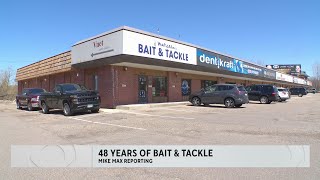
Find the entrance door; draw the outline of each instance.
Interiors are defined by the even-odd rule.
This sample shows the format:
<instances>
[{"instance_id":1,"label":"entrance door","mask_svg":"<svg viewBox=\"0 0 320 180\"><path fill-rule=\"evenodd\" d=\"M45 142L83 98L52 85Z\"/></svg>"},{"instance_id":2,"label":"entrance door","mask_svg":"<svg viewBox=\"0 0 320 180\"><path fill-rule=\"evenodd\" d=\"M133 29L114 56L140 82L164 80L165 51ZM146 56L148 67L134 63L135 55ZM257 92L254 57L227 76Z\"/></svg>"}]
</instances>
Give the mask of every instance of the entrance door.
<instances>
[{"instance_id":1,"label":"entrance door","mask_svg":"<svg viewBox=\"0 0 320 180\"><path fill-rule=\"evenodd\" d=\"M147 77L142 75L139 75L138 78L138 103L145 103L149 102L147 100Z\"/></svg>"}]
</instances>

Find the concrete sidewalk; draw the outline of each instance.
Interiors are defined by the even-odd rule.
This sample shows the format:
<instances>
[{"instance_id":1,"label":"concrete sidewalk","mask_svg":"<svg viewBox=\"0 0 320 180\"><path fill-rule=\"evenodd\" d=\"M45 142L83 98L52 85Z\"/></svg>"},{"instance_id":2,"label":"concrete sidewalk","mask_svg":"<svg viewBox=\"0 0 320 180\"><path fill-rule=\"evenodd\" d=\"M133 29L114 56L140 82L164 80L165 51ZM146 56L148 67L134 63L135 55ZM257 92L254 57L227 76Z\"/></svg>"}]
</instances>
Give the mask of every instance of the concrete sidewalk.
<instances>
[{"instance_id":1,"label":"concrete sidewalk","mask_svg":"<svg viewBox=\"0 0 320 180\"><path fill-rule=\"evenodd\" d=\"M187 105L191 103L187 101L183 101L181 102L176 102L160 103L154 103L142 104L138 104L122 105L116 106L116 109L121 110L140 110L150 108L163 107L167 107L181 105Z\"/></svg>"}]
</instances>

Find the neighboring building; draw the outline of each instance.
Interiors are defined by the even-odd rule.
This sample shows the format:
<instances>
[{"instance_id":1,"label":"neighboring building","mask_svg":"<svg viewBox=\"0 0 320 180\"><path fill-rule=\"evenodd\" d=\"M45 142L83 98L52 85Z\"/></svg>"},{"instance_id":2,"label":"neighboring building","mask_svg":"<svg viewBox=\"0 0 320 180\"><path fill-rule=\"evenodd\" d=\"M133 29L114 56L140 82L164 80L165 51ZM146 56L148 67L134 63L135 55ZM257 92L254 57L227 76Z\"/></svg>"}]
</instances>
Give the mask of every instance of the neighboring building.
<instances>
[{"instance_id":1,"label":"neighboring building","mask_svg":"<svg viewBox=\"0 0 320 180\"><path fill-rule=\"evenodd\" d=\"M300 75L298 77L306 80L311 76L307 75L305 71L301 71Z\"/></svg>"},{"instance_id":2,"label":"neighboring building","mask_svg":"<svg viewBox=\"0 0 320 180\"><path fill-rule=\"evenodd\" d=\"M127 27L122 27L79 42L72 46L71 50L29 65L18 69L17 76L19 92L25 87L39 87L44 88L50 92L56 84L63 83L77 83L85 85L88 89L98 90L102 99L102 107L112 108L118 105L141 103L150 103L179 101L183 101L187 100L190 93L214 84L221 83L230 83L246 85L263 83L286 87L300 85L311 86L310 82L299 78L277 72L273 70L227 55L190 44L154 34Z\"/></svg>"},{"instance_id":3,"label":"neighboring building","mask_svg":"<svg viewBox=\"0 0 320 180\"><path fill-rule=\"evenodd\" d=\"M277 71L281 73L288 74L293 76L297 76L298 77L301 73L301 64L280 64L282 65L276 64L278 65L266 65L267 68L276 70Z\"/></svg>"}]
</instances>

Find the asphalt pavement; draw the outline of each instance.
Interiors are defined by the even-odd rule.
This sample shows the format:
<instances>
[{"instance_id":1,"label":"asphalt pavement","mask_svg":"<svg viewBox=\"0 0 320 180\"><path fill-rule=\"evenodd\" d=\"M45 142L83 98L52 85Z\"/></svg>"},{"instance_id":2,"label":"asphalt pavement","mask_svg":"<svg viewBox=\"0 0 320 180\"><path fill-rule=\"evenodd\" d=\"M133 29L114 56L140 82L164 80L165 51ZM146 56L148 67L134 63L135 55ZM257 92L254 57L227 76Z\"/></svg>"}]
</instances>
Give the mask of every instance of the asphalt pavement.
<instances>
[{"instance_id":1,"label":"asphalt pavement","mask_svg":"<svg viewBox=\"0 0 320 180\"><path fill-rule=\"evenodd\" d=\"M256 102L249 103L240 108L226 108L222 105L215 105L194 107L189 104L179 104L168 106L150 107L128 110L119 109L111 110L103 110L96 114L82 113L69 117L63 116L62 112L55 110L48 114L43 114L37 111L17 110L12 102L0 102L0 179L104 179L108 178L115 179L220 179L320 179L320 94L309 94L303 97L293 97L286 102L267 104ZM43 145L45 144L76 144L83 145L90 144L113 145L310 145L311 151L310 168L11 168L10 151L10 145Z\"/></svg>"}]
</instances>

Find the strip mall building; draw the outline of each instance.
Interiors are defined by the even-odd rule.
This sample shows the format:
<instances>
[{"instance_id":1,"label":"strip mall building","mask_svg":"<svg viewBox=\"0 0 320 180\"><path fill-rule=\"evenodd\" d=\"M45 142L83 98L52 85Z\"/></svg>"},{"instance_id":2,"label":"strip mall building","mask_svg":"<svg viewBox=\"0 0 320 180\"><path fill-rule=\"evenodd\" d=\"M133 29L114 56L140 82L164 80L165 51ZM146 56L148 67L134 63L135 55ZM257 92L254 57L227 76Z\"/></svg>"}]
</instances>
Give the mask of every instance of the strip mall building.
<instances>
[{"instance_id":1,"label":"strip mall building","mask_svg":"<svg viewBox=\"0 0 320 180\"><path fill-rule=\"evenodd\" d=\"M102 100L102 107L113 108L118 105L141 103L149 103L183 101L187 100L190 93L214 84L221 83L232 83L245 85L256 84L273 84L277 86L287 87L300 86L311 86L311 82L300 78L280 73L270 69L227 55L223 54L187 43L139 30L128 27L122 27L79 42L72 46L71 50L37 62L18 69L16 78L18 82L19 93L24 88L38 87L51 91L57 83L76 83L85 85L89 89L98 90Z\"/></svg>"}]
</instances>

